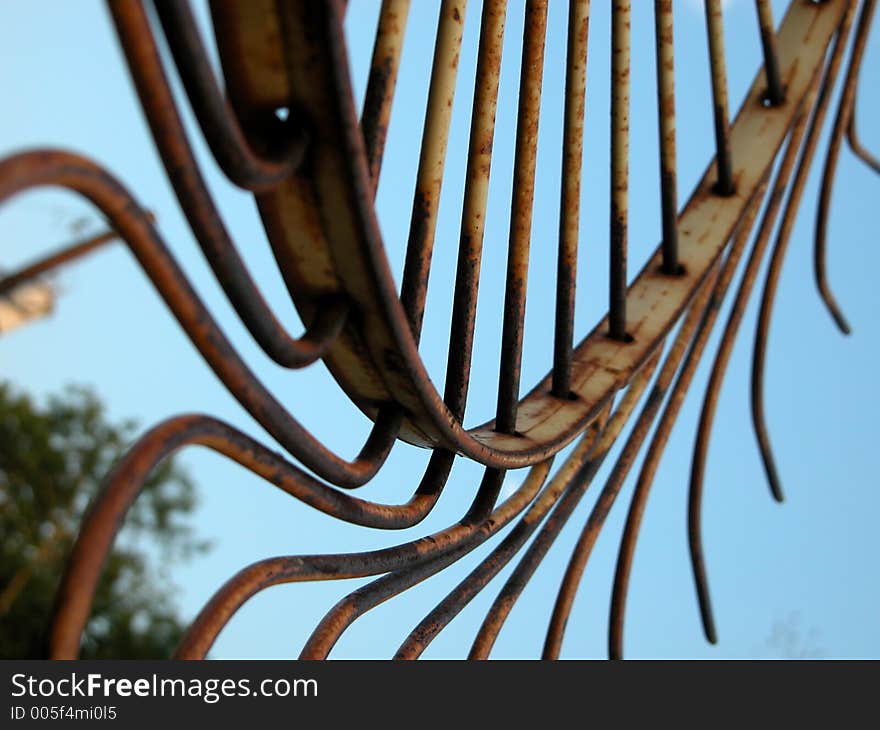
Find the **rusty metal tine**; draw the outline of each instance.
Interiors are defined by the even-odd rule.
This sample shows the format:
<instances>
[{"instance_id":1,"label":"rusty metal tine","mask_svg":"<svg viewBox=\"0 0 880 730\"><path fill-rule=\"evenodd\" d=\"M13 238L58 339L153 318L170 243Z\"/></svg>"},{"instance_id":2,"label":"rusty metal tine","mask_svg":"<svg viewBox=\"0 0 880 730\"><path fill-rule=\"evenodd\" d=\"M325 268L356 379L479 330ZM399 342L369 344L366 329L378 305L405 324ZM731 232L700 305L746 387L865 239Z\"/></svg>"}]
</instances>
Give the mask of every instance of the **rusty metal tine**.
<instances>
[{"instance_id":1,"label":"rusty metal tine","mask_svg":"<svg viewBox=\"0 0 880 730\"><path fill-rule=\"evenodd\" d=\"M631 12L631 0L614 0L612 8L611 109L611 123L610 220L609 321L609 336L615 340L626 341L627 255L629 139Z\"/></svg>"},{"instance_id":2,"label":"rusty metal tine","mask_svg":"<svg viewBox=\"0 0 880 730\"><path fill-rule=\"evenodd\" d=\"M465 15L466 0L443 0L441 5L424 128L400 298L416 342L420 336L427 292L452 109L454 98Z\"/></svg>"},{"instance_id":3,"label":"rusty metal tine","mask_svg":"<svg viewBox=\"0 0 880 730\"><path fill-rule=\"evenodd\" d=\"M828 79L821 87L799 161L776 237L767 270L756 327L752 362L750 398L753 425L763 464L774 497L780 502L784 499L781 483L772 450L766 420L764 401L764 375L768 337L775 298L782 267L788 244L805 187L830 101L842 53L833 55L830 63L837 63L834 67L829 66ZM835 317L842 324L846 324L836 306L831 310L838 313ZM820 286L820 291L824 291L831 298L825 300L835 303L827 287ZM843 122L839 130L842 135ZM825 282L823 275L819 281ZM848 325L844 332L849 332Z\"/></svg>"},{"instance_id":4,"label":"rusty metal tine","mask_svg":"<svg viewBox=\"0 0 880 730\"><path fill-rule=\"evenodd\" d=\"M260 154L255 150L217 83L188 0L153 0L169 48L198 122L215 160L229 179L239 187L256 192L272 188L297 171L303 159L307 141L306 136L294 114L284 122L276 118L260 129Z\"/></svg>"},{"instance_id":5,"label":"rusty metal tine","mask_svg":"<svg viewBox=\"0 0 880 730\"><path fill-rule=\"evenodd\" d=\"M400 61L410 4L410 0L383 0L380 12L374 45L369 77L361 117L361 127L365 144L367 163L372 183L374 196L378 185Z\"/></svg>"},{"instance_id":6,"label":"rusty metal tine","mask_svg":"<svg viewBox=\"0 0 880 730\"><path fill-rule=\"evenodd\" d=\"M721 0L705 0L707 31L711 72L716 150L716 160L717 182L715 188L717 194L725 196L732 195L735 191L730 141L729 107Z\"/></svg>"},{"instance_id":7,"label":"rusty metal tine","mask_svg":"<svg viewBox=\"0 0 880 730\"><path fill-rule=\"evenodd\" d=\"M528 0L526 8L518 107L510 228L502 330L500 366L495 430L500 433L515 435L520 383L524 321L534 194L534 189L547 17L547 0Z\"/></svg>"},{"instance_id":8,"label":"rusty metal tine","mask_svg":"<svg viewBox=\"0 0 880 730\"><path fill-rule=\"evenodd\" d=\"M563 140L563 159L561 189L559 247L557 265L557 273L554 354L551 391L559 398L569 398L571 391L571 380L577 265L580 219L580 202L585 104L585 93L590 6L590 0L570 0L569 5Z\"/></svg>"},{"instance_id":9,"label":"rusty metal tine","mask_svg":"<svg viewBox=\"0 0 880 730\"><path fill-rule=\"evenodd\" d=\"M672 0L654 0L658 127L660 146L660 163L663 269L665 274L676 275L680 270L678 255L678 214L675 99L674 90L674 38Z\"/></svg>"},{"instance_id":10,"label":"rusty metal tine","mask_svg":"<svg viewBox=\"0 0 880 730\"><path fill-rule=\"evenodd\" d=\"M505 21L507 5L506 0L485 0L483 6L468 154L467 176L465 184L455 286L454 290L444 395L444 399L451 412L459 421L463 420L466 406L473 346L474 331L492 155Z\"/></svg>"},{"instance_id":11,"label":"rusty metal tine","mask_svg":"<svg viewBox=\"0 0 880 730\"><path fill-rule=\"evenodd\" d=\"M322 357L335 340L344 324L348 313L348 304L342 299L331 300L321 307L302 338L292 338L273 314L238 253L209 194L192 151L167 80L142 2L134 0L124 3L110 2L109 7L136 88L164 165L179 201L206 259L234 309L253 337L270 358L282 367L301 368Z\"/></svg>"},{"instance_id":12,"label":"rusty metal tine","mask_svg":"<svg viewBox=\"0 0 880 730\"><path fill-rule=\"evenodd\" d=\"M760 266L797 154L809 116L805 107L797 125L791 134L788 147L781 164L748 261L726 323L706 388L696 435L690 476L688 518L689 544L698 598L705 631L710 642L715 636L715 632L704 565L701 532L701 509L706 460L718 395L748 299ZM832 55L832 63L842 45L839 41ZM829 85L829 77L827 73L823 86Z\"/></svg>"},{"instance_id":13,"label":"rusty metal tine","mask_svg":"<svg viewBox=\"0 0 880 730\"><path fill-rule=\"evenodd\" d=\"M765 100L768 106L777 106L785 100L785 92L780 73L778 53L772 7L769 0L756 0L756 4L764 59L764 66L767 85L767 90Z\"/></svg>"},{"instance_id":14,"label":"rusty metal tine","mask_svg":"<svg viewBox=\"0 0 880 730\"><path fill-rule=\"evenodd\" d=\"M861 8L841 97L825 160L820 193L817 206L814 255L814 266L816 285L821 298L841 332L847 335L851 333L851 328L828 284L827 275L827 233L829 212L838 159L844 136L853 114L859 71L876 4L876 0L865 0Z\"/></svg>"},{"instance_id":15,"label":"rusty metal tine","mask_svg":"<svg viewBox=\"0 0 880 730\"><path fill-rule=\"evenodd\" d=\"M630 504L616 566L609 624L609 657L622 659L624 619L629 578L642 518L652 484L669 436L677 418L713 328L723 300L749 238L766 190L766 177L755 195L734 237L730 251L711 289L711 294L667 401L648 448ZM593 526L591 516L576 547L560 593L554 615L560 642L564 624L563 617L570 609L577 583L595 539L636 455L649 426L649 420L641 430L637 425L634 430L637 440L629 454L622 458L622 467L609 480L608 502L597 508L597 516ZM654 420L659 402L652 412L647 412L646 419Z\"/></svg>"}]
</instances>

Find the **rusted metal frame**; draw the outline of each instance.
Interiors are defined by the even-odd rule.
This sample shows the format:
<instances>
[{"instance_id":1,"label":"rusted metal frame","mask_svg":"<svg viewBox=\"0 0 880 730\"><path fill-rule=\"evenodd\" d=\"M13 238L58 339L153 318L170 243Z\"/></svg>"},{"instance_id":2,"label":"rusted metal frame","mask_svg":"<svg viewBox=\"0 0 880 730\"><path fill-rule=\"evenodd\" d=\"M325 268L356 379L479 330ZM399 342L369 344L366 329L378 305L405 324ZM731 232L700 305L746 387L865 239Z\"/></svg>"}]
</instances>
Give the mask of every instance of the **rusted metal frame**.
<instances>
[{"instance_id":1,"label":"rusted metal frame","mask_svg":"<svg viewBox=\"0 0 880 730\"><path fill-rule=\"evenodd\" d=\"M677 333L649 395L607 480L591 511L574 548L559 589L542 651L544 659L556 659L559 655L568 618L587 562L600 532L666 396L667 392L698 327L702 330L712 327L712 312L718 309L741 256L766 188L762 185L739 227L730 250L719 274L708 279L701 289Z\"/></svg>"},{"instance_id":2,"label":"rusted metal frame","mask_svg":"<svg viewBox=\"0 0 880 730\"><path fill-rule=\"evenodd\" d=\"M405 31L411 0L383 0L379 17L361 119L361 126L364 139L369 173L372 181L374 195L378 185L397 78Z\"/></svg>"},{"instance_id":3,"label":"rusted metal frame","mask_svg":"<svg viewBox=\"0 0 880 730\"><path fill-rule=\"evenodd\" d=\"M730 250L713 286L707 288L711 293L648 448L630 504L619 551L612 592L609 632L609 657L622 658L625 605L631 569L642 518L653 481L667 442L711 334L722 303L751 234L757 214L766 193L766 178L755 194L751 206L735 234ZM636 456L660 405L662 395L646 414L646 421L633 427L634 442L628 453L624 452L607 485L608 492L602 494L575 547L559 593L545 644L545 652L559 652L566 620L571 608L584 567L606 516ZM671 380L671 376L662 391L663 396Z\"/></svg>"},{"instance_id":4,"label":"rusted metal frame","mask_svg":"<svg viewBox=\"0 0 880 730\"><path fill-rule=\"evenodd\" d=\"M224 456L311 507L338 519L361 526L385 529L404 529L419 523L433 508L447 480L453 457L449 452L435 452L418 488L407 503L400 505L386 505L355 498L315 479L250 437L231 426L208 416L193 414L171 418L157 425L141 437L105 478L101 489L83 520L63 573L56 596L50 632L50 653L53 658L76 658L82 634L90 614L93 597L107 557L130 508L141 493L157 465L173 453L187 446L202 446Z\"/></svg>"},{"instance_id":5,"label":"rusted metal frame","mask_svg":"<svg viewBox=\"0 0 880 730\"><path fill-rule=\"evenodd\" d=\"M630 85L631 0L614 0L612 5L611 118L610 216L609 334L612 339L625 343L629 338L627 330L627 248Z\"/></svg>"},{"instance_id":6,"label":"rusted metal frame","mask_svg":"<svg viewBox=\"0 0 880 730\"><path fill-rule=\"evenodd\" d=\"M724 196L731 195L735 192L734 171L731 146L729 116L729 106L724 39L722 5L720 0L705 0L706 18L711 74L715 138L716 138L716 168L718 177L714 190L718 194Z\"/></svg>"},{"instance_id":7,"label":"rusted metal frame","mask_svg":"<svg viewBox=\"0 0 880 730\"><path fill-rule=\"evenodd\" d=\"M829 0L821 4L792 4L778 32L781 66L791 97L781 106L767 110L759 102L764 89L763 73L757 78L731 131L731 146L748 165L735 170L741 193L726 198L712 194L713 165L685 208L680 219L680 245L685 274L675 278L659 274L660 256L653 257L629 290L630 330L636 341L626 345L608 338L604 320L575 350L572 387L579 399L565 402L550 395L550 378L545 378L519 405L515 436L500 434L489 424L466 432L443 404L426 373L396 295L396 288L382 248L368 189L363 144L353 109L336 5L295 4L311 34L302 34L287 50L291 85L267 91L261 105L282 99L322 111L317 139L311 192L304 196L314 202L322 223L320 237L308 236L267 217L267 226L278 250L291 246L290 263L300 267L295 273L303 285L298 306L304 306L315 287L308 279L316 273L307 263L332 261L336 285L349 293L361 319L362 348L343 362L331 349L327 361L344 390L369 414L388 396L408 410L402 438L425 445L443 445L493 468L513 468L537 461L565 446L601 408L613 390L627 383L635 366L643 364L684 309L730 235L751 194L771 162L845 7L844 0ZM302 191L293 196L283 189L271 204L275 215L290 211ZM247 77L254 69L245 64L236 71L249 93L256 93ZM309 261L298 257L296 246L308 243ZM249 24L243 21L231 30L246 30ZM240 12L251 12L251 5L240 7ZM292 24L285 36L298 32Z\"/></svg>"},{"instance_id":8,"label":"rusted metal frame","mask_svg":"<svg viewBox=\"0 0 880 730\"><path fill-rule=\"evenodd\" d=\"M175 64L193 110L214 158L229 180L239 187L253 191L270 189L295 172L302 162L307 142L303 129L293 115L284 121L276 118L273 124L265 124L259 136L259 152L255 148L240 125L218 84L204 47L198 27L187 0L152 0Z\"/></svg>"},{"instance_id":9,"label":"rusted metal frame","mask_svg":"<svg viewBox=\"0 0 880 730\"><path fill-rule=\"evenodd\" d=\"M493 147L497 101L507 4L506 0L486 0L483 4L472 113L462 214L447 361L444 400L450 412L458 422L462 422L465 413L470 377L475 322Z\"/></svg>"},{"instance_id":10,"label":"rusted metal frame","mask_svg":"<svg viewBox=\"0 0 880 730\"><path fill-rule=\"evenodd\" d=\"M826 81L822 85L786 205L777 233L766 274L756 326L751 375L750 403L753 425L763 464L771 490L778 501L782 501L783 493L767 427L764 400L764 376L768 338L775 298L782 266L794 224L823 126L843 52L844 45L840 44L840 54L833 57L830 62L837 61L837 65L829 70ZM842 318L838 321L845 323L835 306L834 310Z\"/></svg>"},{"instance_id":11,"label":"rusted metal frame","mask_svg":"<svg viewBox=\"0 0 880 730\"><path fill-rule=\"evenodd\" d=\"M875 0L865 0L862 5L857 24L853 45L845 78L841 97L825 160L820 193L817 205L814 256L814 268L816 285L820 296L841 332L847 335L851 333L851 328L828 284L827 275L827 230L831 199L839 155L845 133L850 124L853 114L860 67L871 25L872 18L876 5Z\"/></svg>"},{"instance_id":12,"label":"rusted metal frame","mask_svg":"<svg viewBox=\"0 0 880 730\"><path fill-rule=\"evenodd\" d=\"M78 193L91 201L104 215L128 246L176 319L219 379L246 410L288 451L316 474L338 486L352 487L361 485L373 477L385 459L392 444L383 434L395 432L400 420L399 412L389 412L379 420L358 456L351 462L343 460L318 441L272 395L243 361L194 290L166 246L150 219L124 187L103 168L86 159L71 153L53 150L36 150L15 155L0 161L0 204L13 195L36 187L56 185Z\"/></svg>"},{"instance_id":13,"label":"rusted metal frame","mask_svg":"<svg viewBox=\"0 0 880 730\"><path fill-rule=\"evenodd\" d=\"M588 39L589 31L590 0L570 0L569 5L563 138L563 156L561 190L554 343L554 352L551 393L557 397L568 399L571 393L571 377L574 334L575 302L580 216L581 173L582 169Z\"/></svg>"},{"instance_id":14,"label":"rusted metal frame","mask_svg":"<svg viewBox=\"0 0 880 730\"><path fill-rule=\"evenodd\" d=\"M688 505L688 531L690 552L704 632L710 642L714 642L716 635L709 594L702 547L701 526L702 499L707 451L719 392L743 315L763 257L797 154L809 116L809 109L805 108L799 122L793 130L751 252L741 279L712 367L703 402L695 440L690 479ZM782 494L773 494L779 500Z\"/></svg>"},{"instance_id":15,"label":"rusted metal frame","mask_svg":"<svg viewBox=\"0 0 880 730\"><path fill-rule=\"evenodd\" d=\"M443 177L450 124L455 93L466 6L466 0L443 0L441 5L418 170L400 296L401 303L409 321L415 343L419 341L424 313Z\"/></svg>"},{"instance_id":16,"label":"rusted metal frame","mask_svg":"<svg viewBox=\"0 0 880 730\"><path fill-rule=\"evenodd\" d=\"M108 4L136 88L162 160L179 201L206 259L235 311L260 346L273 361L284 367L298 368L306 366L324 355L341 330L349 309L343 297L328 298L318 307L303 337L293 339L272 312L241 259L203 180L171 91L143 4L137 0L118 2L111 0ZM186 4L173 4L180 11L188 10Z\"/></svg>"},{"instance_id":17,"label":"rusted metal frame","mask_svg":"<svg viewBox=\"0 0 880 730\"><path fill-rule=\"evenodd\" d=\"M495 430L505 434L515 434L519 394L532 220L545 43L546 38L547 0L528 0L526 5L520 78L510 226L505 290Z\"/></svg>"},{"instance_id":18,"label":"rusted metal frame","mask_svg":"<svg viewBox=\"0 0 880 730\"><path fill-rule=\"evenodd\" d=\"M676 142L676 122L674 84L674 38L672 0L654 0L658 124L660 155L660 164L663 270L668 275L679 274L680 266L678 256L678 208Z\"/></svg>"},{"instance_id":19,"label":"rusted metal frame","mask_svg":"<svg viewBox=\"0 0 880 730\"><path fill-rule=\"evenodd\" d=\"M0 281L0 297L4 296L20 285L33 280L53 270L62 265L81 258L106 245L118 239L118 235L115 231L111 230L74 243L57 250L12 272L4 273Z\"/></svg>"},{"instance_id":20,"label":"rusted metal frame","mask_svg":"<svg viewBox=\"0 0 880 730\"><path fill-rule=\"evenodd\" d=\"M756 0L756 6L760 30L762 49L764 57L764 66L767 88L765 97L766 103L770 106L776 106L784 100L785 90L781 79L772 7L769 0Z\"/></svg>"},{"instance_id":21,"label":"rusted metal frame","mask_svg":"<svg viewBox=\"0 0 880 730\"><path fill-rule=\"evenodd\" d=\"M202 609L184 637L176 653L177 658L203 658L222 629L240 607L260 591L284 583L364 577L422 564L458 548L479 533L494 534L512 520L530 503L548 475L552 459L531 468L521 487L481 523L476 525L461 521L434 534L393 547L359 553L269 558L247 566L222 586Z\"/></svg>"},{"instance_id":22,"label":"rusted metal frame","mask_svg":"<svg viewBox=\"0 0 880 730\"><path fill-rule=\"evenodd\" d=\"M652 361L637 377L626 393L600 436L588 445L582 441L546 488L499 546L484 560L415 627L394 656L398 659L416 659L459 612L492 580L517 553L552 509L551 522L569 503L576 503L586 490L593 476L600 466L651 376L654 365Z\"/></svg>"}]
</instances>

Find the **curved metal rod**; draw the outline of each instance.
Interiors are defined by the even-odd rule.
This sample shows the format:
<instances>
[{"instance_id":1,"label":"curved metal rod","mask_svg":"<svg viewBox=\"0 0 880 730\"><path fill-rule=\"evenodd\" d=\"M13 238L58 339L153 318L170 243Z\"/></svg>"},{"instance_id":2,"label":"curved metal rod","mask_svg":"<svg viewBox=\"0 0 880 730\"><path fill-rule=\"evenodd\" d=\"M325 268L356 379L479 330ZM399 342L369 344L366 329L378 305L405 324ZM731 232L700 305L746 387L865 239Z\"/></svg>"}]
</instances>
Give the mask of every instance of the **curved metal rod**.
<instances>
[{"instance_id":1,"label":"curved metal rod","mask_svg":"<svg viewBox=\"0 0 880 730\"><path fill-rule=\"evenodd\" d=\"M719 393L740 324L784 194L797 154L797 150L806 127L808 115L805 111L792 133L757 234L754 244L728 317L724 332L716 354L704 397L695 441L690 478L688 512L689 545L694 576L704 630L709 641L713 642L716 637L703 556L701 529L701 510L706 458ZM774 493L774 497L779 498L781 494ZM771 489L778 485L771 482Z\"/></svg>"},{"instance_id":2,"label":"curved metal rod","mask_svg":"<svg viewBox=\"0 0 880 730\"><path fill-rule=\"evenodd\" d=\"M396 432L400 422L400 411L393 407L386 409L374 425L372 431L358 457L352 462L345 461L314 438L271 394L242 360L195 292L146 214L123 186L103 168L86 159L71 153L53 150L36 150L21 153L0 160L0 204L13 195L35 187L57 185L81 194L99 208L126 243L179 323L220 380L245 409L286 449L316 474L338 486L351 487L360 486L373 477L387 456L393 441L387 434Z\"/></svg>"},{"instance_id":3,"label":"curved metal rod","mask_svg":"<svg viewBox=\"0 0 880 730\"><path fill-rule=\"evenodd\" d=\"M53 658L76 658L82 634L90 614L94 594L106 560L130 507L141 493L155 467L174 452L186 446L202 446L226 457L299 500L324 513L352 524L383 529L403 529L419 523L434 507L447 480L453 458L450 452L437 451L433 453L421 482L408 502L401 505L386 505L355 498L318 481L247 435L216 419L198 413L168 419L144 434L108 474L82 522L77 539L72 549L57 592L50 631L50 653Z\"/></svg>"},{"instance_id":4,"label":"curved metal rod","mask_svg":"<svg viewBox=\"0 0 880 730\"><path fill-rule=\"evenodd\" d=\"M111 0L108 4L135 86L161 158L182 208L208 263L237 314L265 353L281 367L301 368L324 356L344 326L349 308L344 298L332 297L316 311L314 319L301 339L292 338L274 315L250 275L227 231L202 177L171 91L143 4L138 0L115 2ZM190 13L186 3L168 3L168 12ZM389 434L385 436L392 441L396 434Z\"/></svg>"},{"instance_id":5,"label":"curved metal rod","mask_svg":"<svg viewBox=\"0 0 880 730\"><path fill-rule=\"evenodd\" d=\"M820 296L841 332L846 335L851 334L851 328L840 308L827 280L827 230L832 191L843 138L852 118L860 68L876 4L876 0L865 0L861 9L842 93L825 160L821 188L817 206L814 257L815 280Z\"/></svg>"},{"instance_id":6,"label":"curved metal rod","mask_svg":"<svg viewBox=\"0 0 880 730\"><path fill-rule=\"evenodd\" d=\"M703 333L711 330L727 289L734 274L748 239L766 190L766 182L760 187L736 233L728 255L717 277L707 280L677 334L649 395L611 472L585 524L574 548L559 589L545 640L543 659L557 659L560 653L566 625L579 587L582 575L596 540L657 415L669 388L686 352L689 359L699 357L692 343L703 337Z\"/></svg>"},{"instance_id":7,"label":"curved metal rod","mask_svg":"<svg viewBox=\"0 0 880 730\"><path fill-rule=\"evenodd\" d=\"M731 249L714 286L707 306L676 378L649 446L632 496L619 549L612 593L609 626L609 658L618 659L623 657L623 635L626 601L632 564L643 515L654 479L670 435L690 386L715 323L724 296L734 275L749 238L766 190L766 178L752 200L751 205L734 238ZM600 507L595 526L591 528L588 522L576 548L558 599L558 612L554 610L554 619L559 632L559 643L564 626L563 613L567 617L566 600L573 601L576 583L564 583L578 578L584 567L578 567L578 561L585 561L609 508ZM647 422L641 430L637 425L634 432L638 438L611 485L609 497L614 499L647 431ZM653 420L657 410L652 405L645 418ZM570 599L563 597L568 592Z\"/></svg>"},{"instance_id":8,"label":"curved metal rod","mask_svg":"<svg viewBox=\"0 0 880 730\"><path fill-rule=\"evenodd\" d=\"M272 188L286 178L296 173L302 163L307 145L307 137L296 115L292 114L283 122L273 115L260 124L260 153L255 151L219 86L206 53L198 27L187 0L154 0L154 5L177 70L203 134L216 161L231 182L242 188L257 192ZM125 4L135 4L130 0Z\"/></svg>"},{"instance_id":9,"label":"curved metal rod","mask_svg":"<svg viewBox=\"0 0 880 730\"><path fill-rule=\"evenodd\" d=\"M751 376L750 399L753 426L766 475L774 497L779 502L783 501L781 482L772 449L766 419L764 399L764 376L768 338L775 298L782 266L790 238L826 115L833 89L833 83L840 65L829 69L828 80L823 83L813 114L779 227L767 270L756 327Z\"/></svg>"},{"instance_id":10,"label":"curved metal rod","mask_svg":"<svg viewBox=\"0 0 880 730\"><path fill-rule=\"evenodd\" d=\"M529 504L545 480L550 468L550 461L532 467L518 491L491 513L490 517L477 525L462 521L432 535L389 548L358 553L270 558L247 566L220 588L202 609L185 635L176 653L176 658L188 659L203 658L222 629L240 607L260 591L284 583L364 577L425 563L460 547L480 533L493 534L504 526Z\"/></svg>"},{"instance_id":11,"label":"curved metal rod","mask_svg":"<svg viewBox=\"0 0 880 730\"><path fill-rule=\"evenodd\" d=\"M617 410L597 438L581 441L545 489L500 545L485 559L415 627L396 653L395 659L416 659L446 625L481 591L516 554L552 509L551 523L563 511L579 501L628 417L629 413L649 380L655 364L653 359L629 388Z\"/></svg>"},{"instance_id":12,"label":"curved metal rod","mask_svg":"<svg viewBox=\"0 0 880 730\"><path fill-rule=\"evenodd\" d=\"M853 107L851 112L847 129L847 138L852 152L876 172L880 175L880 160L865 147L860 138L857 131L856 113L857 105L857 94L853 99Z\"/></svg>"}]
</instances>

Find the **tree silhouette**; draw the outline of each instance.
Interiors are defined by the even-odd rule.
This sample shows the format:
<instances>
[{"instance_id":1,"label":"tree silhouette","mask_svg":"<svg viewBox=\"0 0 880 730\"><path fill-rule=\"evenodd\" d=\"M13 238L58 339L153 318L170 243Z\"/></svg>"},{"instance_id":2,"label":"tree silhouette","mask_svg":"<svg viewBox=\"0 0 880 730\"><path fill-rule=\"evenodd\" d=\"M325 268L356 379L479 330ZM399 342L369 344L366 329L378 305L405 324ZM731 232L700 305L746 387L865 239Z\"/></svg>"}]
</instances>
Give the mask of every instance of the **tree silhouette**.
<instances>
[{"instance_id":1,"label":"tree silhouette","mask_svg":"<svg viewBox=\"0 0 880 730\"><path fill-rule=\"evenodd\" d=\"M33 399L0 382L0 560L0 658L38 658L44 656L46 629L59 576L84 512L113 463L123 454L135 427L134 422L110 423L98 398L88 389L73 386L39 406ZM183 559L208 546L197 540L185 518L195 507L195 493L191 479L170 459L156 469L145 490L131 510L120 538L107 562L84 637L81 655L85 658L162 658L171 654L183 630L168 587L160 587L148 553L142 547L147 542L156 545L160 564Z\"/></svg>"}]
</instances>

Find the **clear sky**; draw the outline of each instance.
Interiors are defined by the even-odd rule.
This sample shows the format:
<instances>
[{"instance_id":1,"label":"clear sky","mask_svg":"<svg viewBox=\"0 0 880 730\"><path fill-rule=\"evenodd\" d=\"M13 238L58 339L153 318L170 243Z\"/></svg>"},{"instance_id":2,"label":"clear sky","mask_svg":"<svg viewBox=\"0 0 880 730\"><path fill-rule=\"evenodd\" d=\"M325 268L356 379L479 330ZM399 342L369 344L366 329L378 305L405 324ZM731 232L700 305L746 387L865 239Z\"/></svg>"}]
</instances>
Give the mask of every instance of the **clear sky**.
<instances>
[{"instance_id":1,"label":"clear sky","mask_svg":"<svg viewBox=\"0 0 880 730\"><path fill-rule=\"evenodd\" d=\"M714 648L702 639L687 553L686 496L693 434L717 331L662 461L647 510L633 570L626 627L626 654L633 657L768 657L799 650L835 657L880 656L878 573L880 495L876 467L877 360L880 353L878 217L880 180L845 149L841 156L829 230L830 280L855 331L849 339L839 334L814 292L811 241L819 168L811 176L780 283L767 362L767 413L787 501L782 507L770 499L751 430L748 396L756 301L749 308L721 398L708 463L704 517L706 552L720 641ZM353 457L370 427L321 367L285 372L260 352L225 301L182 217L148 133L103 3L94 0L0 3L0 84L5 102L0 121L1 154L31 146L62 146L90 155L118 175L155 216L172 250L245 359L306 426L338 453ZM115 418L137 417L143 428L176 413L202 411L223 418L268 444L268 438L210 373L123 246L118 244L63 272L56 280L63 292L54 316L0 339L1 375L37 396L55 392L70 382L93 384ZM219 457L199 449L181 455L197 482L201 499L195 518L200 536L214 540L214 550L189 564L165 566L184 616L190 617L229 576L254 560L274 555L350 551L393 545L441 529L460 518L473 494L482 469L460 460L435 511L417 527L397 534L352 527L315 512ZM550 368L567 4L553 0L549 18L522 384L526 392ZM491 418L494 408L524 2L513 1L508 13L468 426ZM377 208L392 270L401 275L438 7L437 2L413 2ZM584 179L576 336L582 337L603 313L607 299L608 2L595 0L591 21ZM422 349L432 379L443 382L480 10L476 0L468 8ZM294 657L323 613L362 581L275 587L250 600L222 633L211 653L216 657ZM648 1L634 3L630 262L636 272L659 239L653 20ZM683 203L713 153L702 4L675 2L680 196ZM70 239L75 222L101 231L100 214L63 192L41 191L17 198L0 209L1 265L12 268ZM497 539L460 564L366 615L341 638L333 657L390 656L419 619L496 544ZM492 656L523 657L539 655L554 595L572 546L602 482L600 476L508 619ZM563 657L604 657L610 587L632 479L610 517L586 573L569 625ZM296 333L301 328L261 231L252 198L225 182L198 135L191 135L208 180L247 264L282 320ZM757 25L752 0L733 0L724 6L732 106L736 109L760 64ZM429 454L400 442L378 477L358 495L398 503L411 493ZM346 28L358 104L362 98L379 2L350 0ZM507 570L433 642L426 657L464 656ZM879 152L880 41L874 33L864 61L858 117L863 139ZM787 2L773 2L778 20ZM511 488L523 476L510 473Z\"/></svg>"}]
</instances>

